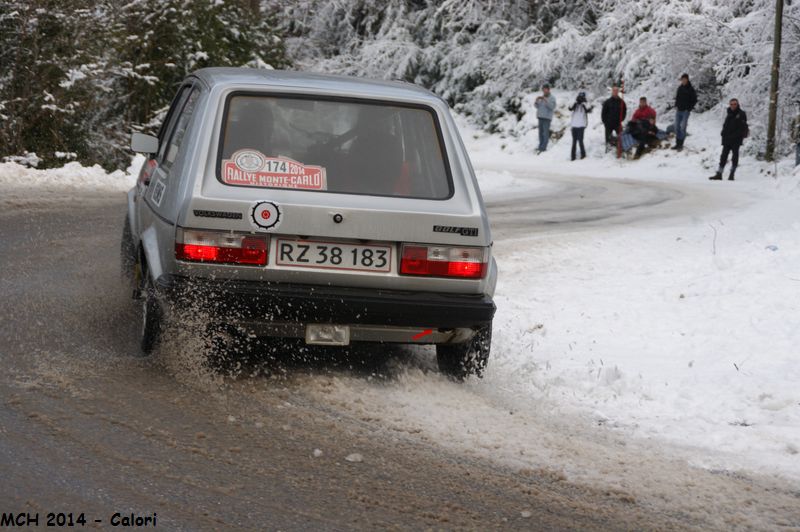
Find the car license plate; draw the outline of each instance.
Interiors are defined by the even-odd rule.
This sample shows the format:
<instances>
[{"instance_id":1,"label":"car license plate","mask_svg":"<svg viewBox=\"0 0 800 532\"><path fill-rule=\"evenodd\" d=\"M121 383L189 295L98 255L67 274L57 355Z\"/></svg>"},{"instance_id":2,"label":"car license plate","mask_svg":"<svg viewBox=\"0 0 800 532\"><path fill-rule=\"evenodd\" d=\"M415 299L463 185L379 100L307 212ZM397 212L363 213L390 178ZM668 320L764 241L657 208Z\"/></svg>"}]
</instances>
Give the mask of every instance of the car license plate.
<instances>
[{"instance_id":1,"label":"car license plate","mask_svg":"<svg viewBox=\"0 0 800 532\"><path fill-rule=\"evenodd\" d=\"M306 343L310 345L349 345L350 341L350 327L346 325L314 324L309 324L306 326L305 339Z\"/></svg>"},{"instance_id":2,"label":"car license plate","mask_svg":"<svg viewBox=\"0 0 800 532\"><path fill-rule=\"evenodd\" d=\"M335 242L279 239L276 240L276 258L275 263L280 266L286 266L358 271L385 272L392 272L392 246L386 245L366 245Z\"/></svg>"}]
</instances>

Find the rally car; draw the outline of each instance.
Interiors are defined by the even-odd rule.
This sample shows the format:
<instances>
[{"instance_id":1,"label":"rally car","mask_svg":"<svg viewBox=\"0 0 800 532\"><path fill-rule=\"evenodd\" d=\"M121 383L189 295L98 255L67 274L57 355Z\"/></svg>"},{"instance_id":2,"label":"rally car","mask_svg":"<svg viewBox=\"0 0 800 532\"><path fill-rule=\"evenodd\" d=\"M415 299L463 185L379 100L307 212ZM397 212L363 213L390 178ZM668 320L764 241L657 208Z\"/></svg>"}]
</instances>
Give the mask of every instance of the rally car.
<instances>
[{"instance_id":1,"label":"rally car","mask_svg":"<svg viewBox=\"0 0 800 532\"><path fill-rule=\"evenodd\" d=\"M176 306L251 336L294 337L311 344L344 346L358 341L435 345L439 370L458 378L481 373L489 357L497 271L488 219L471 163L445 101L414 84L261 69L207 68L189 75L179 88L157 137L134 132L131 150L148 155L135 186L129 191L122 243L122 263L141 308L141 351L151 353L164 333L164 322Z\"/></svg>"}]
</instances>

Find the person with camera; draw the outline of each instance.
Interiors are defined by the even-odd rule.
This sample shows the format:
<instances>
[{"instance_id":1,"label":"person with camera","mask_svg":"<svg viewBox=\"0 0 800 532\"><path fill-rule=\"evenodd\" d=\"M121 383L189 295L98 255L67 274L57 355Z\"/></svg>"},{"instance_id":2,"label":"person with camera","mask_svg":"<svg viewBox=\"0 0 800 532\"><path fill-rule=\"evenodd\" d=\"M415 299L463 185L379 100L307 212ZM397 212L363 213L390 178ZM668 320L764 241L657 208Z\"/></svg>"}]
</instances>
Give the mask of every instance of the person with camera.
<instances>
[{"instance_id":1,"label":"person with camera","mask_svg":"<svg viewBox=\"0 0 800 532\"><path fill-rule=\"evenodd\" d=\"M534 105L537 110L537 114L539 134L539 143L537 152L540 153L546 151L549 142L550 132L550 127L556 105L556 98L551 93L549 84L542 85L542 94L536 98Z\"/></svg>"},{"instance_id":2,"label":"person with camera","mask_svg":"<svg viewBox=\"0 0 800 532\"><path fill-rule=\"evenodd\" d=\"M588 125L588 113L592 112L593 106L587 106L586 92L581 91L578 95L574 104L568 108L572 112L571 121L571 132L572 136L571 159L573 162L576 158L576 145L580 145L581 159L586 158L586 152L584 144L584 134L585 130Z\"/></svg>"}]
</instances>

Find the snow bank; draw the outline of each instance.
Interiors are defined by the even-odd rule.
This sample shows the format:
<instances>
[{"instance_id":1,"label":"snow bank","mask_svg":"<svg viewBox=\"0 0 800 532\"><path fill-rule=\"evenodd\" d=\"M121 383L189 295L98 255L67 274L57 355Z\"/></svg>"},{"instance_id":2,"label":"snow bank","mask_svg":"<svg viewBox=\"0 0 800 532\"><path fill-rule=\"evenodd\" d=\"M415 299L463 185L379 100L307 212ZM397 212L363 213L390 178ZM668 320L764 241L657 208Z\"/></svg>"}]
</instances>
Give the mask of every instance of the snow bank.
<instances>
[{"instance_id":1,"label":"snow bank","mask_svg":"<svg viewBox=\"0 0 800 532\"><path fill-rule=\"evenodd\" d=\"M85 189L103 191L124 191L133 186L140 168L144 161L144 156L136 155L126 171L117 170L109 173L98 165L86 167L77 162L70 162L59 168L45 169L41 170L25 166L12 162L0 163L0 186L21 186L51 188L64 188Z\"/></svg>"},{"instance_id":2,"label":"snow bank","mask_svg":"<svg viewBox=\"0 0 800 532\"><path fill-rule=\"evenodd\" d=\"M513 170L524 171L537 170L568 175L663 180L667 182L702 182L717 169L721 150L720 130L725 117L726 109L716 109L703 113L692 113L689 121L685 149L680 153L667 149L658 149L643 155L640 160L616 159L613 147L607 151L604 144L604 129L600 119L601 106L607 95L589 95L593 110L589 115L589 126L586 130L584 142L588 158L570 162L571 134L569 126L570 114L567 107L575 101L576 91L553 91L559 101L551 127L552 136L548 150L540 155L536 155L538 140L537 120L533 114L526 115L511 128L513 135L492 135L478 129L463 117L457 117L457 123L467 146L473 163L476 167L498 169L492 162L500 157L503 161L500 170ZM794 169L794 156L784 158L773 164L746 155L743 147L737 177L746 180L757 177L773 177L765 186L796 188L800 169ZM657 122L659 129L666 130L674 121L675 111L658 115ZM628 120L633 112L635 103L629 102ZM674 145L674 137L663 142L663 146ZM752 139L746 139L745 148L753 144ZM731 169L729 160L726 170Z\"/></svg>"},{"instance_id":3,"label":"snow bank","mask_svg":"<svg viewBox=\"0 0 800 532\"><path fill-rule=\"evenodd\" d=\"M480 133L460 123L482 185L493 181L498 171L511 173L518 184L538 183L537 174L581 175L602 180L607 177L668 184L700 201L694 215L650 223L565 233L531 231L530 237L496 242L495 254L500 267L492 360L485 380L476 385L488 394L501 387L523 408L533 402L548 401L558 411L589 415L598 423L637 437L669 442L691 450L694 463L708 468L758 470L800 479L800 322L800 172L788 159L772 165L743 157L735 181L709 182L718 160L719 118L712 113L691 117L686 151L658 150L637 161L617 160L613 153L604 154L602 127L596 113L586 139L589 157L582 161L569 161L569 134L540 156L533 155L536 139L527 137L518 142ZM729 199L728 209L704 204L699 192Z\"/></svg>"},{"instance_id":4,"label":"snow bank","mask_svg":"<svg viewBox=\"0 0 800 532\"><path fill-rule=\"evenodd\" d=\"M70 162L60 168L44 169L35 169L12 162L0 163L0 206L9 209L24 209L45 206L57 201L69 201L76 198L81 199L99 195L104 196L110 193L126 192L134 185L144 159L140 154L132 159L130 166L125 171L117 170L109 173L98 165L86 167L77 162Z\"/></svg>"}]
</instances>

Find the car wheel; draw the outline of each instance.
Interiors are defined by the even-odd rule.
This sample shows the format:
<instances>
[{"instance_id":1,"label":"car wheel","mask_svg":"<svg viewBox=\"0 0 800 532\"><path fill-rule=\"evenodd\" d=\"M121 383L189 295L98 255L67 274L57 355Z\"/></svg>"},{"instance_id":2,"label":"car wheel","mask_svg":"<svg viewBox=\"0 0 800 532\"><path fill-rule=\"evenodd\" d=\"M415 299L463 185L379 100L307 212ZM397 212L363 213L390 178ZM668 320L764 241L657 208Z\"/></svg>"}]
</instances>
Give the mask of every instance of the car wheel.
<instances>
[{"instance_id":1,"label":"car wheel","mask_svg":"<svg viewBox=\"0 0 800 532\"><path fill-rule=\"evenodd\" d=\"M149 355L155 348L159 341L163 324L163 312L157 299L154 287L147 272L143 272L143 279L140 291L140 306L141 318L140 341L141 351L143 355Z\"/></svg>"},{"instance_id":2,"label":"car wheel","mask_svg":"<svg viewBox=\"0 0 800 532\"><path fill-rule=\"evenodd\" d=\"M126 214L122 233L120 251L121 269L122 277L132 283L135 283L136 253L136 248L133 239L129 218Z\"/></svg>"},{"instance_id":3,"label":"car wheel","mask_svg":"<svg viewBox=\"0 0 800 532\"><path fill-rule=\"evenodd\" d=\"M468 341L460 344L440 344L436 346L437 361L440 372L461 381L471 375L482 376L483 371L486 366L490 352L492 329L490 323L476 329L474 336Z\"/></svg>"}]
</instances>

